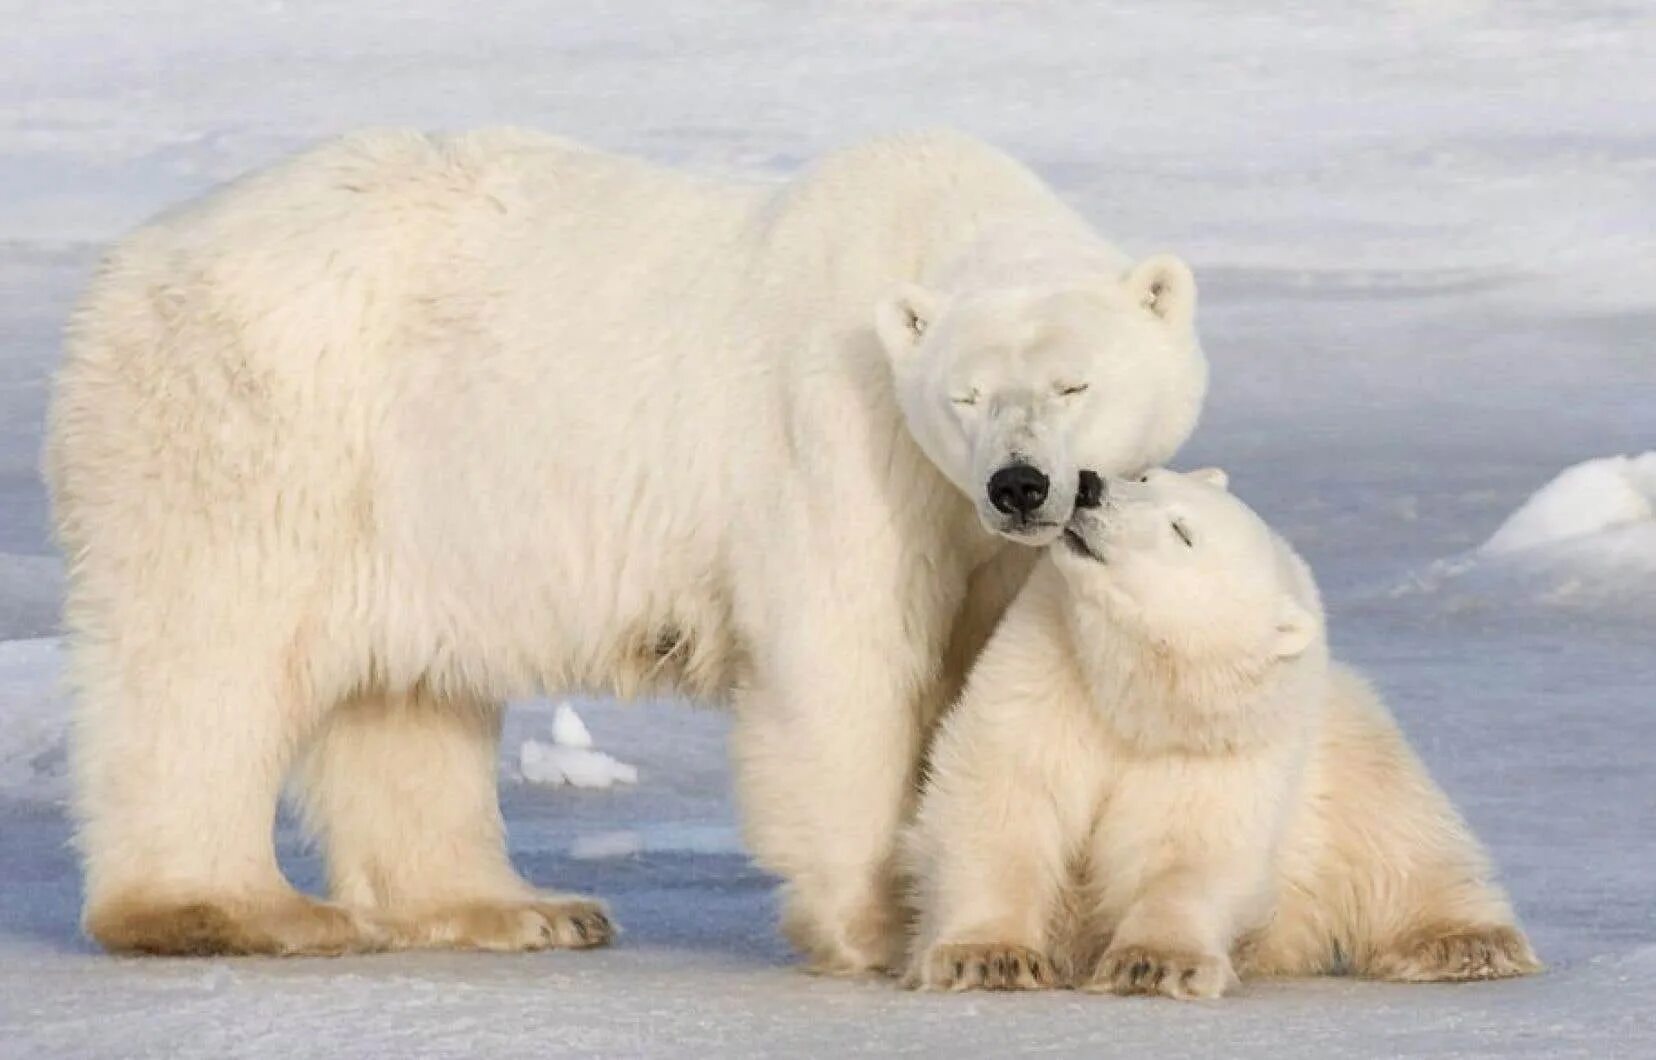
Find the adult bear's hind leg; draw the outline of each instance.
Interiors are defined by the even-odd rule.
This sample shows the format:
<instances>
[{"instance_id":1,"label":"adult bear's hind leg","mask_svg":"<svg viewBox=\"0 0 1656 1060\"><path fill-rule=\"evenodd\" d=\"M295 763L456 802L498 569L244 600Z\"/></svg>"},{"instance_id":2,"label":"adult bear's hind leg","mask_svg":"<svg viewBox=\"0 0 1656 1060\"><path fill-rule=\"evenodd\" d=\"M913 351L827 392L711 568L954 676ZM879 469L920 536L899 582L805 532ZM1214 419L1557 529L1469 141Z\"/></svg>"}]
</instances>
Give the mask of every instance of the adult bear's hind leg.
<instances>
[{"instance_id":1,"label":"adult bear's hind leg","mask_svg":"<svg viewBox=\"0 0 1656 1060\"><path fill-rule=\"evenodd\" d=\"M303 897L281 876L271 834L278 795L291 749L316 715L278 665L279 652L257 652L258 639L219 631L217 635L156 641L145 650L120 650L82 635L76 645L82 684L74 746L80 826L77 838L86 871L85 930L113 952L176 956L335 954L377 949L383 941L373 925L347 910Z\"/></svg>"},{"instance_id":2,"label":"adult bear's hind leg","mask_svg":"<svg viewBox=\"0 0 1656 1060\"><path fill-rule=\"evenodd\" d=\"M366 910L387 931L393 948L442 947L503 951L595 947L609 942L615 930L602 905L584 897L538 892L510 865L497 795L496 762L502 711L500 705L462 698L444 698L423 691L397 695L364 695L339 706L320 730L303 763L298 782L308 823L324 842L333 897L347 907Z\"/></svg>"}]
</instances>

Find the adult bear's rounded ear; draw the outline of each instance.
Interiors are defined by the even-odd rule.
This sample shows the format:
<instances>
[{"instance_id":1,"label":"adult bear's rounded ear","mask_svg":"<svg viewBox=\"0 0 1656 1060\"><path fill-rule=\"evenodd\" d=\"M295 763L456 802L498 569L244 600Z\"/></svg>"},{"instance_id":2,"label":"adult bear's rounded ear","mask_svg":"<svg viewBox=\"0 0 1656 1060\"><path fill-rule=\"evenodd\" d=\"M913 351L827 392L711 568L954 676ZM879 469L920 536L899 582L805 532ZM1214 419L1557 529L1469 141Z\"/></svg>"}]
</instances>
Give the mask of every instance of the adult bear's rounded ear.
<instances>
[{"instance_id":1,"label":"adult bear's rounded ear","mask_svg":"<svg viewBox=\"0 0 1656 1060\"><path fill-rule=\"evenodd\" d=\"M926 330L937 317L940 304L938 296L914 284L904 284L893 297L884 300L875 307L874 322L875 330L892 362L900 361L916 348Z\"/></svg>"},{"instance_id":2,"label":"adult bear's rounded ear","mask_svg":"<svg viewBox=\"0 0 1656 1060\"><path fill-rule=\"evenodd\" d=\"M1127 275L1125 283L1129 292L1139 304L1157 316L1172 323L1187 326L1193 321L1196 302L1196 284L1190 268L1179 258L1170 254L1159 254L1148 258L1134 266Z\"/></svg>"}]
</instances>

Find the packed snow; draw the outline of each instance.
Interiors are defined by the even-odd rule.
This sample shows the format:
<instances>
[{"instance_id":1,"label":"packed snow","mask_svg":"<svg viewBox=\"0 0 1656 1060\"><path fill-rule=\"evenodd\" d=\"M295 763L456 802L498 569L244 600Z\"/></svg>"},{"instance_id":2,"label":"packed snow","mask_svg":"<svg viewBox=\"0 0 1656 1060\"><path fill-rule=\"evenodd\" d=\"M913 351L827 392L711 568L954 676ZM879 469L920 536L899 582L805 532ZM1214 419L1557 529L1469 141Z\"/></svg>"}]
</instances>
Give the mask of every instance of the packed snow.
<instances>
[{"instance_id":1,"label":"packed snow","mask_svg":"<svg viewBox=\"0 0 1656 1060\"><path fill-rule=\"evenodd\" d=\"M590 732L573 706L566 702L555 707L550 743L533 739L524 740L519 748L519 773L523 780L535 784L558 785L563 784L584 788L608 788L617 783L636 784L638 779L637 768L594 748Z\"/></svg>"},{"instance_id":2,"label":"packed snow","mask_svg":"<svg viewBox=\"0 0 1656 1060\"><path fill-rule=\"evenodd\" d=\"M1656 564L1656 548L1650 547L1650 533L1656 520L1656 450L1636 457L1616 456L1585 461L1564 470L1508 517L1479 551L1486 556L1499 557L1594 537L1601 546L1613 546L1613 539L1627 532L1637 534L1641 544L1627 551L1639 553Z\"/></svg>"},{"instance_id":3,"label":"packed snow","mask_svg":"<svg viewBox=\"0 0 1656 1060\"><path fill-rule=\"evenodd\" d=\"M156 0L143 4L0 1L0 316L0 1056L336 1056L763 1055L1051 1051L1111 1055L1648 1057L1656 1054L1656 625L1650 475L1656 439L1656 9L1618 0L1401 0L1373 5L1213 4L1210 0L683 5L607 0L537 3ZM562 743L551 703L519 703L508 719L502 800L517 864L536 881L609 899L625 932L612 950L513 957L431 952L330 960L137 961L106 958L80 939L68 817L61 571L35 466L46 394L68 308L104 242L143 217L327 134L371 124L455 128L509 121L716 174L782 175L827 148L885 130L948 124L992 139L1026 160L1131 251L1177 250L1195 265L1214 381L1202 428L1180 462L1227 466L1234 488L1292 539L1319 572L1338 652L1373 676L1426 761L1491 848L1549 971L1536 979L1454 987L1408 987L1334 980L1255 983L1210 1006L1076 996L915 996L882 981L820 980L799 973L775 931L771 881L743 856L725 760L726 716L680 704L574 702L593 744ZM637 767L637 781L594 790L519 776L529 746L614 753ZM301 886L320 887L320 862L286 815L276 829L284 863Z\"/></svg>"},{"instance_id":4,"label":"packed snow","mask_svg":"<svg viewBox=\"0 0 1656 1060\"><path fill-rule=\"evenodd\" d=\"M1481 546L1464 555L1440 560L1406 579L1396 592L1469 593L1525 598L1537 606L1607 614L1621 613L1631 621L1656 619L1656 451L1633 457L1623 455L1586 460L1563 470L1516 509Z\"/></svg>"}]
</instances>

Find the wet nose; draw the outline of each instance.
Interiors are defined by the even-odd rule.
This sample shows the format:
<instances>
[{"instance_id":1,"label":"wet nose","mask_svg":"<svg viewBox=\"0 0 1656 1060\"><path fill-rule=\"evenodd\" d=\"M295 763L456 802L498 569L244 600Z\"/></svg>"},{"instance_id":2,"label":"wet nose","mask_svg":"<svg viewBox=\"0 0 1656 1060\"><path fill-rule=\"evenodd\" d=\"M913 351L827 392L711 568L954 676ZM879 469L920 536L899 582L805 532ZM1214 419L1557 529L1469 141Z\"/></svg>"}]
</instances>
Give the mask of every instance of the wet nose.
<instances>
[{"instance_id":1,"label":"wet nose","mask_svg":"<svg viewBox=\"0 0 1656 1060\"><path fill-rule=\"evenodd\" d=\"M1083 469L1079 475L1079 483L1075 503L1077 508L1090 509L1101 506L1106 490L1105 482L1097 473L1091 470Z\"/></svg>"},{"instance_id":2,"label":"wet nose","mask_svg":"<svg viewBox=\"0 0 1656 1060\"><path fill-rule=\"evenodd\" d=\"M996 509L1005 514L1017 514L1026 516L1038 509L1047 497L1050 483L1048 477L1038 469L1028 464L1019 463L1002 467L990 477L987 488L989 498Z\"/></svg>"}]
</instances>

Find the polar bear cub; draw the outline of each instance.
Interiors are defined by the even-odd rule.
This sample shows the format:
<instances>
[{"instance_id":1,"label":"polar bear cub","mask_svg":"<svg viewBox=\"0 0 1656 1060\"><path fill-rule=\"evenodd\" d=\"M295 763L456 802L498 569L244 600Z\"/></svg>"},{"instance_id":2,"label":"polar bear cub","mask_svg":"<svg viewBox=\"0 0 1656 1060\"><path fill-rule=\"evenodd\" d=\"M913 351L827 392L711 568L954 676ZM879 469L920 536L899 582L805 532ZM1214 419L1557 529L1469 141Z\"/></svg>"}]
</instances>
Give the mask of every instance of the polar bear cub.
<instances>
[{"instance_id":1,"label":"polar bear cub","mask_svg":"<svg viewBox=\"0 0 1656 1060\"><path fill-rule=\"evenodd\" d=\"M1307 566L1255 513L1227 492L1223 472L1156 472L1126 483L1083 476L1078 510L992 638L935 741L926 791L905 845L919 909L908 982L932 989L1032 988L1069 983L1094 991L1202 998L1219 996L1242 975L1334 973L1413 981L1497 978L1534 972L1540 967L1476 839L1428 776L1375 694L1352 672L1329 661L1319 596Z\"/></svg>"}]
</instances>

